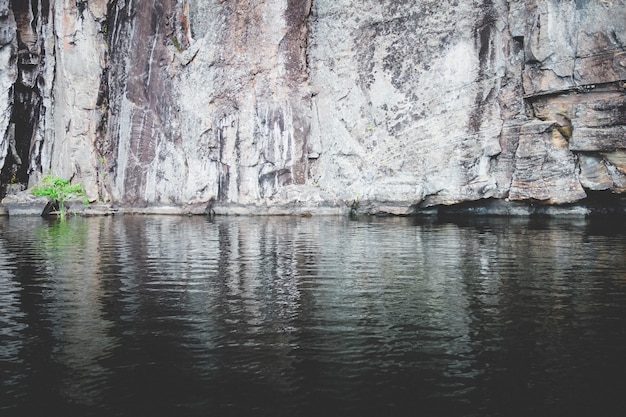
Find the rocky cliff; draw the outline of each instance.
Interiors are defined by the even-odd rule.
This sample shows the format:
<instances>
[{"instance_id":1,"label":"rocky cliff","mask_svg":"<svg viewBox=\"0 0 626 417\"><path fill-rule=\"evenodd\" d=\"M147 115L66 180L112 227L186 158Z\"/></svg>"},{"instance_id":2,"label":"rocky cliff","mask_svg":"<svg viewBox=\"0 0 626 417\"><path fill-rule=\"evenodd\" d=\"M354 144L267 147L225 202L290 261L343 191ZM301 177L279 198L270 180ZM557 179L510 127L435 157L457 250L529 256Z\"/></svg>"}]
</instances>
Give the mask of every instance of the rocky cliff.
<instances>
[{"instance_id":1,"label":"rocky cliff","mask_svg":"<svg viewBox=\"0 0 626 417\"><path fill-rule=\"evenodd\" d=\"M141 0L0 0L0 186L2 194L36 183L43 174L52 173L83 183L90 199L129 207L174 206L222 212L335 209L404 214L435 207L482 202L500 207L583 204L596 196L620 196L626 189L626 1L622 0L420 0Z\"/></svg>"}]
</instances>

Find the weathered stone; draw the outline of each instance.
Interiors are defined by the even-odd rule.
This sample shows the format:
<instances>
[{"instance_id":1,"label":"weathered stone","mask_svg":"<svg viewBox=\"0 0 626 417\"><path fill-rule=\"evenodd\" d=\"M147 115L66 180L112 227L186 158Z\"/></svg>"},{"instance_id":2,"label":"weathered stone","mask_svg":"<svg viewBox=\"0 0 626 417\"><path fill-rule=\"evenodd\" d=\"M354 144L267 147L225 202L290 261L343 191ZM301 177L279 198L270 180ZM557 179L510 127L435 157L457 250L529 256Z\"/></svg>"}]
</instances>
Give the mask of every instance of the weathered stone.
<instances>
[{"instance_id":1,"label":"weathered stone","mask_svg":"<svg viewBox=\"0 0 626 417\"><path fill-rule=\"evenodd\" d=\"M479 2L439 1L266 0L20 1L0 0L0 49L0 190L7 185L14 169L18 183L36 182L41 174L51 173L81 181L91 200L104 200L133 210L219 212L298 213L339 210L350 211L353 201L360 201L360 212L406 214L439 206L506 198L560 204L585 199L584 189L626 192L621 152L626 149L626 1L488 0ZM9 149L9 121L15 124L15 153Z\"/></svg>"},{"instance_id":2,"label":"weathered stone","mask_svg":"<svg viewBox=\"0 0 626 417\"><path fill-rule=\"evenodd\" d=\"M11 9L9 4L9 0L0 0L0 46L4 46L9 44L14 41L16 34L16 23Z\"/></svg>"},{"instance_id":3,"label":"weathered stone","mask_svg":"<svg viewBox=\"0 0 626 417\"><path fill-rule=\"evenodd\" d=\"M15 38L16 32L16 25L14 17L8 1L4 0L0 3L0 171L4 168L7 155L14 139L10 134L9 128L12 115L13 91L13 86L17 79L17 67L15 61L15 56L16 42ZM10 182L12 173L0 177L0 197L6 185L5 182Z\"/></svg>"},{"instance_id":4,"label":"weathered stone","mask_svg":"<svg viewBox=\"0 0 626 417\"><path fill-rule=\"evenodd\" d=\"M42 174L52 173L65 177L79 176L91 200L96 200L99 195L97 164L95 141L104 110L98 100L100 89L100 79L105 65L106 45L102 26L106 18L107 0L84 2L27 0L12 3L12 9L15 13L17 45L11 48L13 53L17 52L17 66L19 77L13 80L11 103L11 117L15 124L16 151L12 163L16 168L5 167L1 180L11 179L25 184L37 182Z\"/></svg>"},{"instance_id":5,"label":"weathered stone","mask_svg":"<svg viewBox=\"0 0 626 417\"><path fill-rule=\"evenodd\" d=\"M626 147L626 95L614 83L605 88L595 88L587 92L574 92L561 95L540 97L532 101L532 106L535 116L543 120L553 120L559 125L559 129L569 142L571 151L581 152L600 151L611 151Z\"/></svg>"},{"instance_id":6,"label":"weathered stone","mask_svg":"<svg viewBox=\"0 0 626 417\"><path fill-rule=\"evenodd\" d=\"M51 115L42 122L51 127L47 133L54 136L44 136L39 158L43 161L40 166L31 166L35 173L40 172L44 174L51 172L63 177L68 178L78 175L90 200L97 200L99 195L99 162L95 151L98 128L103 117L103 110L98 102L101 80L105 66L105 40L102 28L104 15L101 9L104 5L102 1L89 1L89 7L77 6L76 2L55 2L50 12L53 26L55 62L54 72L55 82L49 109Z\"/></svg>"},{"instance_id":7,"label":"weathered stone","mask_svg":"<svg viewBox=\"0 0 626 417\"><path fill-rule=\"evenodd\" d=\"M38 197L33 195L28 191L22 191L22 192L7 194L2 201L2 205L10 216L21 216L19 215L37 216L41 215L49 200L47 197Z\"/></svg>"},{"instance_id":8,"label":"weathered stone","mask_svg":"<svg viewBox=\"0 0 626 417\"><path fill-rule=\"evenodd\" d=\"M558 130L553 122L530 122L521 126L518 149L516 153L516 165L509 196L509 200L537 200L551 204L558 204L571 203L585 198L586 194L576 176L576 162L568 147L568 143Z\"/></svg>"},{"instance_id":9,"label":"weathered stone","mask_svg":"<svg viewBox=\"0 0 626 417\"><path fill-rule=\"evenodd\" d=\"M586 151L611 152L620 149L626 149L626 125L622 126L616 126L601 128L589 128L579 127L575 128L570 147L574 151Z\"/></svg>"},{"instance_id":10,"label":"weathered stone","mask_svg":"<svg viewBox=\"0 0 626 417\"><path fill-rule=\"evenodd\" d=\"M603 1L565 2L550 0L535 0L527 2L528 17L525 38L525 47L527 67L524 71L524 87L527 95L533 95L563 91L581 86L623 80L626 69L623 56L626 39L624 35L624 21L626 21L626 3L622 0L607 2Z\"/></svg>"},{"instance_id":11,"label":"weathered stone","mask_svg":"<svg viewBox=\"0 0 626 417\"><path fill-rule=\"evenodd\" d=\"M465 2L420 2L391 5L368 1L359 5L359 12L355 13L354 5L347 1L318 1L313 4L314 22L309 50L312 84L319 93L314 98L316 131L323 150L312 173L322 188L332 190L339 199L350 200L356 197L373 201L405 201L408 206L417 201L423 205L450 204L463 200L488 197L497 193L497 183L491 170L493 161L501 151L500 136L502 120L498 97L509 70L508 62L517 56L513 41L504 29L506 10L503 3L469 4ZM511 49L501 50L496 45L511 45Z\"/></svg>"},{"instance_id":12,"label":"weathered stone","mask_svg":"<svg viewBox=\"0 0 626 417\"><path fill-rule=\"evenodd\" d=\"M583 187L592 190L607 190L612 188L614 183L612 178L607 169L604 159L598 155L580 153L578 157L580 169L580 182Z\"/></svg>"},{"instance_id":13,"label":"weathered stone","mask_svg":"<svg viewBox=\"0 0 626 417\"><path fill-rule=\"evenodd\" d=\"M191 8L178 8L175 1L161 3L159 14L148 14L144 4L136 10L119 9L122 36L113 38L113 67L111 83L117 90L111 97L113 118L108 122L118 147L108 151L116 164L110 183L111 196L115 200L138 205L156 202L178 204L187 201L208 201L216 198L224 202L253 203L273 197L279 188L292 184L305 184L308 170L306 154L310 106L305 61L307 2L267 3L240 1L235 4L219 3L210 8L192 2ZM150 38L152 47L139 48L133 60L126 60L127 46ZM149 80L140 78L146 67L151 75Z\"/></svg>"},{"instance_id":14,"label":"weathered stone","mask_svg":"<svg viewBox=\"0 0 626 417\"><path fill-rule=\"evenodd\" d=\"M626 151L617 151L613 152L605 153L603 155L605 159L619 171L623 174L626 174Z\"/></svg>"},{"instance_id":15,"label":"weathered stone","mask_svg":"<svg viewBox=\"0 0 626 417\"><path fill-rule=\"evenodd\" d=\"M498 191L493 197L500 198L504 199L508 196L516 163L516 152L518 148L521 124L517 122L503 126L500 137L501 152L493 162L493 168L494 176L498 185Z\"/></svg>"}]
</instances>

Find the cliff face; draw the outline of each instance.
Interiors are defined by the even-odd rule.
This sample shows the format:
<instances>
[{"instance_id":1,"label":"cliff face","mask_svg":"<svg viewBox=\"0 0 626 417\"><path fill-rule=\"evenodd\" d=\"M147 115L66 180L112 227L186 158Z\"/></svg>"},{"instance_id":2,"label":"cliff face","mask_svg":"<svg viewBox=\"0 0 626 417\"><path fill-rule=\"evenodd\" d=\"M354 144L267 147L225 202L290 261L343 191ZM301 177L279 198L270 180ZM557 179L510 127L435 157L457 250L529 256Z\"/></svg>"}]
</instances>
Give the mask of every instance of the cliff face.
<instances>
[{"instance_id":1,"label":"cliff face","mask_svg":"<svg viewBox=\"0 0 626 417\"><path fill-rule=\"evenodd\" d=\"M308 180L306 148L310 127L310 90L307 84L306 47L308 17L310 6L306 1L272 2L244 1L216 2L178 2L171 0L124 4L119 2L111 11L111 64L109 72L109 143L105 153L110 180L107 184L112 200L134 205L148 203L206 203L210 200L248 204L256 203L275 195L281 187L291 184L305 185Z\"/></svg>"},{"instance_id":2,"label":"cliff face","mask_svg":"<svg viewBox=\"0 0 626 417\"><path fill-rule=\"evenodd\" d=\"M26 185L37 181L41 175L49 173L81 181L92 199L97 199L101 187L95 150L99 126L107 111L98 102L101 77L106 67L106 38L103 29L107 16L107 0L92 0L86 1L0 0L0 32L3 36L0 62L0 132L4 132L0 139L0 182L3 193L10 186Z\"/></svg>"},{"instance_id":3,"label":"cliff face","mask_svg":"<svg viewBox=\"0 0 626 417\"><path fill-rule=\"evenodd\" d=\"M0 0L0 183L4 193L10 184L32 184L49 171L84 183L90 198L129 206L168 205L207 207L226 211L235 206L259 207L351 205L370 212L408 213L420 208L488 199L562 204L583 201L591 191L626 192L626 1L540 0L427 1L332 0L87 0Z\"/></svg>"}]
</instances>

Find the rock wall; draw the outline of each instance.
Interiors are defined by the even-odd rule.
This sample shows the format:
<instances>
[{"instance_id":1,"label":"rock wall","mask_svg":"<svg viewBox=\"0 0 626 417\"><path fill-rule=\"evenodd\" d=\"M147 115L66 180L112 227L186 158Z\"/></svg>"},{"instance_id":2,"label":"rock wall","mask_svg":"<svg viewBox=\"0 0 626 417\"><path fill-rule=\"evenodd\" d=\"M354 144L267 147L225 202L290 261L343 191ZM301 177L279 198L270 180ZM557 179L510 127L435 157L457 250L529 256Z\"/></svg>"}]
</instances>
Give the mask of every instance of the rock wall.
<instances>
[{"instance_id":1,"label":"rock wall","mask_svg":"<svg viewBox=\"0 0 626 417\"><path fill-rule=\"evenodd\" d=\"M296 184L304 185L308 179L305 149L309 134L310 92L307 84L306 51L307 19L310 5L305 1L274 2L242 1L220 2L179 2L172 1L118 2L112 11L111 64L109 72L110 142L106 152L110 176L109 189L112 200L134 205L149 204L206 204L213 200L229 203L253 204L275 195L281 187Z\"/></svg>"},{"instance_id":2,"label":"rock wall","mask_svg":"<svg viewBox=\"0 0 626 417\"><path fill-rule=\"evenodd\" d=\"M557 205L584 202L593 192L623 193L626 189L626 2L622 0L591 1L531 0L354 1L348 0L0 0L0 133L0 188L5 192L10 183L32 184L49 171L84 183L91 201L102 200L128 207L190 206L226 212L275 208L315 210L324 207L405 214L431 207L477 201L494 201Z\"/></svg>"},{"instance_id":3,"label":"rock wall","mask_svg":"<svg viewBox=\"0 0 626 417\"><path fill-rule=\"evenodd\" d=\"M14 96L13 89L17 79L16 50L17 52L16 24L15 17L10 4L8 0L0 0L0 169L2 173L0 176L0 185L13 180L16 173L16 166L22 162L15 147L15 127L11 120ZM5 165L9 168L4 169Z\"/></svg>"},{"instance_id":4,"label":"rock wall","mask_svg":"<svg viewBox=\"0 0 626 417\"><path fill-rule=\"evenodd\" d=\"M99 126L107 111L98 104L101 77L106 67L106 37L102 27L107 17L107 0L78 1L74 0L0 0L0 32L4 40L0 60L0 83L3 87L0 99L0 132L6 132L0 139L0 189L3 195L8 186L26 186L39 180L42 174L50 173L83 182L90 199L96 200L100 193L97 156L95 147ZM10 152L2 151L8 147Z\"/></svg>"}]
</instances>

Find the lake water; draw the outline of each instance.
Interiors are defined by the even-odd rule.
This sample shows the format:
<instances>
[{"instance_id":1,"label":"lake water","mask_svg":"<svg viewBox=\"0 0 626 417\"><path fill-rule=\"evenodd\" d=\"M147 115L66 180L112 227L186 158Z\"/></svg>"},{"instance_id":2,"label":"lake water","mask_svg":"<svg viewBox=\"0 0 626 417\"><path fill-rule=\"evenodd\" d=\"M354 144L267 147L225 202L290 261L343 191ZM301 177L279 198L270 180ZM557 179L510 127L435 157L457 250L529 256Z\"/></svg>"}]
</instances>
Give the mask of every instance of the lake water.
<instances>
[{"instance_id":1,"label":"lake water","mask_svg":"<svg viewBox=\"0 0 626 417\"><path fill-rule=\"evenodd\" d=\"M603 416L621 415L626 407L626 229L622 218L600 220L367 218L356 221L339 217L214 218L121 216L93 218L70 218L63 223L36 218L0 218L0 415L121 416Z\"/></svg>"}]
</instances>

